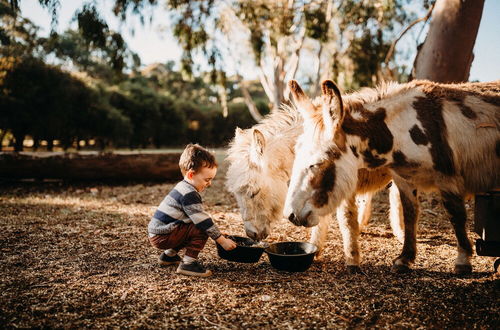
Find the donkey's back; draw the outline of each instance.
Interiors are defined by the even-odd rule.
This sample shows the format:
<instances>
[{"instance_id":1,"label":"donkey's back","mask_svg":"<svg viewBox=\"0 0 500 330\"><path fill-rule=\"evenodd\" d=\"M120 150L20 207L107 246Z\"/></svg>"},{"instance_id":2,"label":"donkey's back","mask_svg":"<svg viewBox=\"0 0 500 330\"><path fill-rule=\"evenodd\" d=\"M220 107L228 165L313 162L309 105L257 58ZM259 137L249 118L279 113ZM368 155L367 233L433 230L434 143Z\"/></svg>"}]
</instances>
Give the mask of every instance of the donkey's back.
<instances>
[{"instance_id":1,"label":"donkey's back","mask_svg":"<svg viewBox=\"0 0 500 330\"><path fill-rule=\"evenodd\" d=\"M474 193L500 186L500 81L487 83L439 84L426 81L415 81L408 84L406 93L374 103L386 103L388 109L395 109L386 115L395 117L387 121L394 136L393 167L404 176L411 176L413 182L420 186L437 186L455 192ZM389 103L401 102L401 98L409 102L406 111L400 111ZM409 98L403 96L410 94Z\"/></svg>"}]
</instances>

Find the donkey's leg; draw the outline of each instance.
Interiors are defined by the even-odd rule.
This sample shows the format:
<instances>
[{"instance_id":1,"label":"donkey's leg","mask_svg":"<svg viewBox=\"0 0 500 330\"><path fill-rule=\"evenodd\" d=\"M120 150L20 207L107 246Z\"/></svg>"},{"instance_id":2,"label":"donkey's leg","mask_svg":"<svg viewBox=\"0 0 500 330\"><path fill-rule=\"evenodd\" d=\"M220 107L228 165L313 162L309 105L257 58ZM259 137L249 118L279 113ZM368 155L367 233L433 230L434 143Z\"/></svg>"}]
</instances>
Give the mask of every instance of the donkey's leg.
<instances>
[{"instance_id":1,"label":"donkey's leg","mask_svg":"<svg viewBox=\"0 0 500 330\"><path fill-rule=\"evenodd\" d=\"M316 260L322 260L324 248L327 236L329 223L332 216L330 215L320 217L319 224L312 228L311 232L310 243L315 244L318 249L315 256Z\"/></svg>"},{"instance_id":2,"label":"donkey's leg","mask_svg":"<svg viewBox=\"0 0 500 330\"><path fill-rule=\"evenodd\" d=\"M403 248L400 256L395 259L392 268L392 270L399 273L408 272L410 264L413 263L416 257L416 238L419 207L417 196L417 191L414 186L402 179L393 178L398 187L404 220L404 239Z\"/></svg>"},{"instance_id":3,"label":"donkey's leg","mask_svg":"<svg viewBox=\"0 0 500 330\"><path fill-rule=\"evenodd\" d=\"M355 200L355 195L350 198L343 200L337 210L336 214L343 240L343 244L347 267L349 272L353 273L360 272L359 263L360 265L360 257L358 240L360 232L359 229L359 225L357 221L357 210Z\"/></svg>"},{"instance_id":4,"label":"donkey's leg","mask_svg":"<svg viewBox=\"0 0 500 330\"><path fill-rule=\"evenodd\" d=\"M390 215L390 224L394 235L400 243L404 243L404 221L402 205L399 190L393 181L389 189Z\"/></svg>"},{"instance_id":5,"label":"donkey's leg","mask_svg":"<svg viewBox=\"0 0 500 330\"><path fill-rule=\"evenodd\" d=\"M358 222L360 231L364 231L363 230L368 224L371 215L372 203L373 192L367 192L363 194L356 195L356 202L358 213Z\"/></svg>"},{"instance_id":6,"label":"donkey's leg","mask_svg":"<svg viewBox=\"0 0 500 330\"><path fill-rule=\"evenodd\" d=\"M458 255L455 261L455 273L460 274L468 274L472 272L472 266L470 260L472 253L472 247L467 235L465 223L466 224L467 217L463 197L452 193L441 191L441 195L443 199L443 204L450 216L450 220L453 226L458 243Z\"/></svg>"}]
</instances>

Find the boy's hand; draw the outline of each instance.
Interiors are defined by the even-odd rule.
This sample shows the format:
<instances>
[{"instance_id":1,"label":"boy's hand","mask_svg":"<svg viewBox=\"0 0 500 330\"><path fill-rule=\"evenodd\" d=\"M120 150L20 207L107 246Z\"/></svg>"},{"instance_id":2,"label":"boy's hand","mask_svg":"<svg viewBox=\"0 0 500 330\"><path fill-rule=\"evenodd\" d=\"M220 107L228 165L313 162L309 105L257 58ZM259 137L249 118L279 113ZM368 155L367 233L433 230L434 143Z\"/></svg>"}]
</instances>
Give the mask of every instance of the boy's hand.
<instances>
[{"instance_id":1,"label":"boy's hand","mask_svg":"<svg viewBox=\"0 0 500 330\"><path fill-rule=\"evenodd\" d=\"M232 240L228 238L223 235L222 235L215 241L218 243L227 251L235 249L237 247L236 243Z\"/></svg>"}]
</instances>

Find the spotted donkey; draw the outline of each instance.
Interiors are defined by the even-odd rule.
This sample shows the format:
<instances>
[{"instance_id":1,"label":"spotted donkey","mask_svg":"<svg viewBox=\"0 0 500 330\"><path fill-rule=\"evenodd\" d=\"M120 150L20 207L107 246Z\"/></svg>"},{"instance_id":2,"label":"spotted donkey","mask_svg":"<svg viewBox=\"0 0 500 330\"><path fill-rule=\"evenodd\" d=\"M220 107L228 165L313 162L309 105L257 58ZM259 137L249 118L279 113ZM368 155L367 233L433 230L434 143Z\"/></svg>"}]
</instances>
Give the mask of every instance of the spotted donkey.
<instances>
[{"instance_id":1,"label":"spotted donkey","mask_svg":"<svg viewBox=\"0 0 500 330\"><path fill-rule=\"evenodd\" d=\"M283 209L294 158L294 148L297 138L303 132L303 121L295 108L284 106L266 117L262 122L247 130L236 129L236 133L228 151L229 166L226 185L229 191L233 193L237 200L242 216L246 232L249 237L260 240L265 238L270 234L273 224L283 218ZM372 195L389 183L391 178L387 169L381 169L376 171L360 170L358 174L359 181L356 189L357 199L353 197L345 201L337 210L337 217L343 237L346 262L350 271L357 271L360 261L358 242L360 228L366 225L370 216ZM391 224L395 236L402 241L403 234L401 205L397 188L391 188L390 196L391 206ZM324 246L331 213L321 217L319 224L312 229L311 242L317 245L319 249L318 259Z\"/></svg>"},{"instance_id":2,"label":"spotted donkey","mask_svg":"<svg viewBox=\"0 0 500 330\"><path fill-rule=\"evenodd\" d=\"M415 81L404 84L393 83L341 97L339 90L332 81L325 81L322 85L323 98L322 107L313 104L294 80L289 85L298 108L304 119L304 132L297 140L294 165L285 205L284 215L297 225L310 226L317 224L321 216L328 214L356 191L360 169L378 170L385 169L389 170L399 189L404 219L404 243L401 255L394 261L393 270L401 272L408 270L416 255L416 224L419 211L417 191L439 190L458 241L458 256L455 262L455 273L469 273L473 270L470 262L472 248L466 232L466 213L463 200L466 195L488 190L500 186L500 81L487 83L439 84L426 81Z\"/></svg>"}]
</instances>

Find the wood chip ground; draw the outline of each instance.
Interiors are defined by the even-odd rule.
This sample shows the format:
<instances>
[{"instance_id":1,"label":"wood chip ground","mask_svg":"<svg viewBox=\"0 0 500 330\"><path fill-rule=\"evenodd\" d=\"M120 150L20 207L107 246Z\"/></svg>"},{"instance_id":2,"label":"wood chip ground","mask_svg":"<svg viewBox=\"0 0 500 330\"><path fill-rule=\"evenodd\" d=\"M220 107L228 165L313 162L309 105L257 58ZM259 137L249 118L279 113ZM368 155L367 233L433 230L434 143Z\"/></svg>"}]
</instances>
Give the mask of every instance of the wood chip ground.
<instances>
[{"instance_id":1,"label":"wood chip ground","mask_svg":"<svg viewBox=\"0 0 500 330\"><path fill-rule=\"evenodd\" d=\"M265 253L257 264L236 264L218 258L214 242L209 241L201 256L202 261L215 275L206 279L198 279L174 274L175 267L161 267L157 265L158 251L149 245L146 230L149 219L164 196L173 187L173 183L75 184L53 182L3 183L0 187L0 328L48 328L228 328L385 328L500 328L500 275L493 272L493 258L473 256L474 274L464 277L455 276L452 272L456 249L455 238L437 196L433 194L421 196L421 216L418 239L418 256L412 273L400 275L390 272L391 261L400 253L401 244L392 236L388 220L388 191L382 191L376 196L370 225L361 236L362 266L364 274L349 274L344 263L340 233L335 218L330 224L328 241L323 261L314 263L308 271L301 273L287 273L273 270ZM244 235L241 219L234 199L224 188L226 164L222 163L214 184L203 196L207 209L225 233ZM308 240L307 230L283 221L277 224L267 241ZM469 220L468 229L471 240L477 239ZM473 202L467 202L467 210L472 220Z\"/></svg>"}]
</instances>

